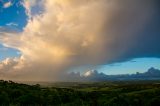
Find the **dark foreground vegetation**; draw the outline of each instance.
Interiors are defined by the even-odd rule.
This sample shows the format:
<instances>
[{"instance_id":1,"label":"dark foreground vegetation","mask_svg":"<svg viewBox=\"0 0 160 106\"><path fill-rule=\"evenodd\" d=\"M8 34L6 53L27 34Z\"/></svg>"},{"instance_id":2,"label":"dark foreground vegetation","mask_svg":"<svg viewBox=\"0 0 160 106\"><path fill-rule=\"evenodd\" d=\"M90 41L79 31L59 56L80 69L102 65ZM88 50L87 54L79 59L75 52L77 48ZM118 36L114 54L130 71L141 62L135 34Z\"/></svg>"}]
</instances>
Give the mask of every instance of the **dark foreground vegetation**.
<instances>
[{"instance_id":1,"label":"dark foreground vegetation","mask_svg":"<svg viewBox=\"0 0 160 106\"><path fill-rule=\"evenodd\" d=\"M49 87L45 87L38 85L39 84L35 85L19 84L11 81L5 81L1 80L0 83L0 105L5 106L160 106L160 85L159 81L153 81L155 82L150 81L144 82L145 81L137 82L110 82L88 83L68 83L71 86L63 87L62 84L67 85L67 83L62 83L61 83L61 87L57 87L53 84L54 85Z\"/></svg>"}]
</instances>

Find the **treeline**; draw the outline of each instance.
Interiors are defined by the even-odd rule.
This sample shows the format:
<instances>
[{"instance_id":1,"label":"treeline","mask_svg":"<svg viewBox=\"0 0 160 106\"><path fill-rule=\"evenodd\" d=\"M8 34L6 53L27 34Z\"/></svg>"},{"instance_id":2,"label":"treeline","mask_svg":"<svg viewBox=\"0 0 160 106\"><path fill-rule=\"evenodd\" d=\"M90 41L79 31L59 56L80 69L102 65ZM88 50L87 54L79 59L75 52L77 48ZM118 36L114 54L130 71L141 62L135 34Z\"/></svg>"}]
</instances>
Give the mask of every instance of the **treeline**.
<instances>
[{"instance_id":1,"label":"treeline","mask_svg":"<svg viewBox=\"0 0 160 106\"><path fill-rule=\"evenodd\" d=\"M32 85L20 84L10 81L6 81L0 80L0 105L7 106L9 105L14 106L52 106L85 106L89 104L94 106L94 102L91 101L93 100L89 100L90 94L86 92L82 92L74 90L75 89L59 88L41 88L40 85Z\"/></svg>"},{"instance_id":2,"label":"treeline","mask_svg":"<svg viewBox=\"0 0 160 106\"><path fill-rule=\"evenodd\" d=\"M32 85L20 84L10 81L8 81L0 80L0 105L3 106L160 106L160 85L158 84L141 84L135 85L137 84L131 84L119 85L108 87L99 87L94 90L90 87L86 87L86 89L82 90L74 88L61 88L47 87L43 88L39 85Z\"/></svg>"}]
</instances>

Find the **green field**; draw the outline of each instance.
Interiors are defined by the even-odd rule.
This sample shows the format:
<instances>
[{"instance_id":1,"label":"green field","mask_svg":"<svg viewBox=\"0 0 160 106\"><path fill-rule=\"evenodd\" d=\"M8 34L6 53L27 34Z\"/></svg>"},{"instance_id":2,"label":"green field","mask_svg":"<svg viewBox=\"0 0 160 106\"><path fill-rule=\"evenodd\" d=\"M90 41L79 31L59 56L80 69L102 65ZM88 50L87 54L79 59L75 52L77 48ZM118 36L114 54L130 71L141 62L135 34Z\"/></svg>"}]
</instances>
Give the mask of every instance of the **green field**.
<instances>
[{"instance_id":1,"label":"green field","mask_svg":"<svg viewBox=\"0 0 160 106\"><path fill-rule=\"evenodd\" d=\"M86 83L80 82L67 82L45 83L45 82L38 84L32 85L16 83L11 81L5 81L1 80L0 83L0 105L5 106L160 106L160 81L128 81L122 82L124 81L110 82L84 82Z\"/></svg>"}]
</instances>

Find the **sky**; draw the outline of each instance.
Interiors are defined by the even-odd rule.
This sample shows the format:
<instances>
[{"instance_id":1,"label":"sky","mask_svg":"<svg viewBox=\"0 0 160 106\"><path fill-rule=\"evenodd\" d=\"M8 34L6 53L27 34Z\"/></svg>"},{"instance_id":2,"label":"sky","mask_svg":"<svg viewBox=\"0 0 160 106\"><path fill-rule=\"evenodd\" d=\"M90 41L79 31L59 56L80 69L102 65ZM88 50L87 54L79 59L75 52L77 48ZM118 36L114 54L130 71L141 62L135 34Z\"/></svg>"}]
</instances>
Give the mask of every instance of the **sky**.
<instances>
[{"instance_id":1,"label":"sky","mask_svg":"<svg viewBox=\"0 0 160 106\"><path fill-rule=\"evenodd\" d=\"M95 69L106 74L130 74L138 72L144 72L151 67L160 68L160 4L159 0L107 0L34 0L0 0L0 73L0 77L4 79L21 80L57 80L62 78L67 72L74 71L78 71L82 72Z\"/></svg>"},{"instance_id":2,"label":"sky","mask_svg":"<svg viewBox=\"0 0 160 106\"><path fill-rule=\"evenodd\" d=\"M25 12L25 9L21 4L20 0L0 0L0 21L1 19L0 24L0 31L6 30L7 32L7 30L16 31L22 31L23 27L26 25L27 21L27 16ZM15 57L19 57L19 51L16 50L16 49L4 47L3 44L0 44L0 59L1 61L5 59L6 58L10 57L11 58Z\"/></svg>"}]
</instances>

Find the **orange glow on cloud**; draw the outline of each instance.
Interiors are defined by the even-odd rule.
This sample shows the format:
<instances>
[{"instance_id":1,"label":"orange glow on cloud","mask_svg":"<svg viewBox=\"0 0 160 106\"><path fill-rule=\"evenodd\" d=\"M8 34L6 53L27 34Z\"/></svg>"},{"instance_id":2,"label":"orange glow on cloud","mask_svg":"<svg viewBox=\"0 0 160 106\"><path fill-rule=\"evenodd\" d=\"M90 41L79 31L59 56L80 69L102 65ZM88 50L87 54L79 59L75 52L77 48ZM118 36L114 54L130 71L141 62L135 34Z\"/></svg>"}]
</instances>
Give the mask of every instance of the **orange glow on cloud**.
<instances>
[{"instance_id":1,"label":"orange glow on cloud","mask_svg":"<svg viewBox=\"0 0 160 106\"><path fill-rule=\"evenodd\" d=\"M10 33L8 34L4 33L5 36L0 38L1 43L9 47L14 48L20 51L22 55L19 59L14 60L0 63L1 70L9 70L4 72L6 75L10 75L9 78L21 79L22 78L27 79L29 78L35 80L43 78L46 80L51 79L53 80L56 79L57 74L62 73L71 68L75 66L88 65L92 64L94 65L101 64L113 61L119 56L125 53L128 49L124 43L124 42L133 37L133 32L136 33L142 26L146 22L148 15L144 10L146 11L150 8L141 9L141 4L136 4L137 8L131 5L130 8L127 8L127 11L131 11L129 15L125 16L126 9L124 9L125 5L129 2L122 3L118 0L24 0L23 4L26 10L26 12L29 18L27 24L21 33ZM38 7L43 7L44 9L43 13L33 16L31 13L33 8L37 3L38 1L43 3L38 3L40 6ZM133 17L132 9L137 12ZM131 21L136 18L137 19L137 23ZM122 27L122 22L123 24L124 27ZM128 4L132 4L133 0L132 2ZM119 19L121 21L116 21ZM14 76L11 75L14 73ZM6 65L8 62L8 66ZM15 67L17 67L15 71ZM119 42L116 41L119 40Z\"/></svg>"}]
</instances>

